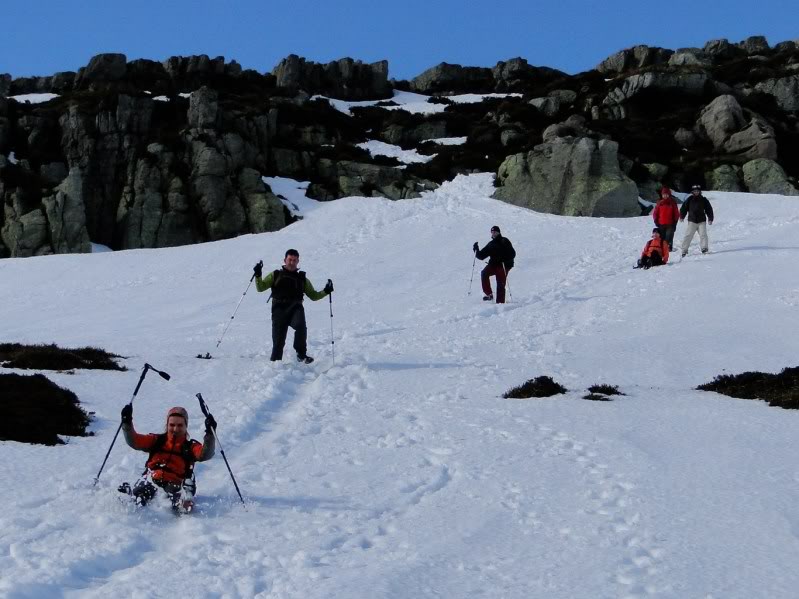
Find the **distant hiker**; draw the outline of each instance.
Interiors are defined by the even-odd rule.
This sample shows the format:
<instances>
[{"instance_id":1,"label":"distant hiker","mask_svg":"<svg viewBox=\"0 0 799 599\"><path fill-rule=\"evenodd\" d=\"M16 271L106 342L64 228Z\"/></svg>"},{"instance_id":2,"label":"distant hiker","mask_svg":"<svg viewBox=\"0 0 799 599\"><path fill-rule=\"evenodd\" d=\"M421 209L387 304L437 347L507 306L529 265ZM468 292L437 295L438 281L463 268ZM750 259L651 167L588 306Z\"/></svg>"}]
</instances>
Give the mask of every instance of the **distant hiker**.
<instances>
[{"instance_id":1,"label":"distant hiker","mask_svg":"<svg viewBox=\"0 0 799 599\"><path fill-rule=\"evenodd\" d=\"M213 457L215 450L213 431L216 427L216 423L210 414L205 421L205 432L203 443L190 439L188 432L188 413L183 407L174 407L169 410L166 417L165 432L161 434L140 434L135 431L132 420L132 403L123 407L121 414L122 420L122 428L126 442L131 448L150 453L141 479L131 488L126 482L118 489L135 497L137 505L145 505L156 495L158 486L166 493L172 503L173 509L192 510L196 484L193 470L195 462L207 461Z\"/></svg>"},{"instance_id":2,"label":"distant hiker","mask_svg":"<svg viewBox=\"0 0 799 599\"><path fill-rule=\"evenodd\" d=\"M714 218L713 209L708 199L701 194L701 187L698 185L694 185L691 191L691 195L684 201L680 210L680 219L681 223L687 216L688 221L685 234L682 243L682 257L686 256L691 242L696 232L699 231L701 253L707 253L708 247L707 224L712 225Z\"/></svg>"},{"instance_id":3,"label":"distant hiker","mask_svg":"<svg viewBox=\"0 0 799 599\"><path fill-rule=\"evenodd\" d=\"M505 303L505 291L508 272L513 268L516 253L509 239L502 236L499 226L493 226L490 231L492 239L483 249L479 249L478 243L474 242L473 249L477 258L481 260L490 259L487 265L481 272L481 280L484 294L483 301L490 301L494 299L491 286L490 277L495 275L497 284L496 303Z\"/></svg>"},{"instance_id":4,"label":"distant hiker","mask_svg":"<svg viewBox=\"0 0 799 599\"><path fill-rule=\"evenodd\" d=\"M652 213L655 224L660 230L661 238L665 240L668 244L670 251L673 251L673 239L677 224L680 218L680 211L676 200L672 194L670 188L663 186L660 191L660 196Z\"/></svg>"},{"instance_id":5,"label":"distant hiker","mask_svg":"<svg viewBox=\"0 0 799 599\"><path fill-rule=\"evenodd\" d=\"M659 228L652 229L652 237L646 244L635 268L639 268L648 269L653 266L659 266L668 263L669 251L668 243L661 237Z\"/></svg>"},{"instance_id":6,"label":"distant hiker","mask_svg":"<svg viewBox=\"0 0 799 599\"><path fill-rule=\"evenodd\" d=\"M271 361L278 361L282 359L283 350L289 326L295 330L293 346L299 362L310 363L315 360L307 354L307 329L303 304L304 295L315 302L331 294L334 290L332 282L329 278L322 292L317 291L306 277L306 272L298 270L299 254L296 249L290 249L285 252L283 268L269 273L262 279L262 261L255 265L254 270L257 291L262 292L268 289L272 290L272 345Z\"/></svg>"}]
</instances>

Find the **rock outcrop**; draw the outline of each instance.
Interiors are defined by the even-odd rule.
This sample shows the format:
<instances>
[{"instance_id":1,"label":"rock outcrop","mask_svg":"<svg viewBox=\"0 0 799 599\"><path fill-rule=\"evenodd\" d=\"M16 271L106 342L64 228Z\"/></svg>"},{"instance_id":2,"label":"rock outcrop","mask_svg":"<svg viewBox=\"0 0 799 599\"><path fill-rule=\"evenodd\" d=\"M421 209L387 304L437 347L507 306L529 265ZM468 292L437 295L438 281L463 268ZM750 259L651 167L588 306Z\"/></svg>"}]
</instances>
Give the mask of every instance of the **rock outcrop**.
<instances>
[{"instance_id":1,"label":"rock outcrop","mask_svg":"<svg viewBox=\"0 0 799 599\"><path fill-rule=\"evenodd\" d=\"M776 194L792 196L799 196L799 190L789 182L785 172L779 164L772 160L764 159L757 159L746 163L742 166L744 182L749 192L769 194Z\"/></svg>"},{"instance_id":2,"label":"rock outcrop","mask_svg":"<svg viewBox=\"0 0 799 599\"><path fill-rule=\"evenodd\" d=\"M623 217L640 214L637 189L634 182L623 174L619 166L618 155L618 144L609 140L599 140L584 137L580 138L558 138L551 142L536 146L533 151L508 157L499 168L495 198L542 212L575 216Z\"/></svg>"},{"instance_id":3,"label":"rock outcrop","mask_svg":"<svg viewBox=\"0 0 799 599\"><path fill-rule=\"evenodd\" d=\"M301 90L311 94L318 94L344 100L363 100L389 98L392 96L392 89L388 81L388 62L384 60L369 64L347 58L325 64L314 63L292 54L280 62L273 71L278 86L295 92Z\"/></svg>"}]
</instances>

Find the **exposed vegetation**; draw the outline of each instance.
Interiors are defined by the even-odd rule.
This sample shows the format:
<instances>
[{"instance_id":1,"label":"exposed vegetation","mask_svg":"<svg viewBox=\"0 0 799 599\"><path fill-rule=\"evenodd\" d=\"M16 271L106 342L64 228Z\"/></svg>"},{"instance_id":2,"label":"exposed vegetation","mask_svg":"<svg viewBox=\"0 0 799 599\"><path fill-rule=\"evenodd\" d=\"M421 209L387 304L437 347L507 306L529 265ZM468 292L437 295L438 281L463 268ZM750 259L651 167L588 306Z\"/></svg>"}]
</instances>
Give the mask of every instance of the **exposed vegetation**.
<instances>
[{"instance_id":1,"label":"exposed vegetation","mask_svg":"<svg viewBox=\"0 0 799 599\"><path fill-rule=\"evenodd\" d=\"M559 394L567 393L567 389L547 376L539 376L534 379L530 379L522 385L512 388L503 395L503 398L521 399L550 397Z\"/></svg>"},{"instance_id":2,"label":"exposed vegetation","mask_svg":"<svg viewBox=\"0 0 799 599\"><path fill-rule=\"evenodd\" d=\"M45 344L27 345L15 343L0 344L0 365L7 368L45 370L101 369L123 371L128 369L118 364L114 359L122 357L98 348L89 347L77 348L61 348L53 344Z\"/></svg>"},{"instance_id":3,"label":"exposed vegetation","mask_svg":"<svg viewBox=\"0 0 799 599\"><path fill-rule=\"evenodd\" d=\"M74 393L57 385L41 374L32 375L0 374L0 441L15 441L48 445L56 445L65 443L58 435L73 436L88 436L92 434L85 431L91 420L91 415L82 410Z\"/></svg>"},{"instance_id":4,"label":"exposed vegetation","mask_svg":"<svg viewBox=\"0 0 799 599\"><path fill-rule=\"evenodd\" d=\"M784 368L779 374L756 372L746 372L735 375L719 375L712 382L698 386L697 390L712 391L735 398L746 399L756 399L766 401L770 406L781 407L785 409L799 409L799 367Z\"/></svg>"}]
</instances>

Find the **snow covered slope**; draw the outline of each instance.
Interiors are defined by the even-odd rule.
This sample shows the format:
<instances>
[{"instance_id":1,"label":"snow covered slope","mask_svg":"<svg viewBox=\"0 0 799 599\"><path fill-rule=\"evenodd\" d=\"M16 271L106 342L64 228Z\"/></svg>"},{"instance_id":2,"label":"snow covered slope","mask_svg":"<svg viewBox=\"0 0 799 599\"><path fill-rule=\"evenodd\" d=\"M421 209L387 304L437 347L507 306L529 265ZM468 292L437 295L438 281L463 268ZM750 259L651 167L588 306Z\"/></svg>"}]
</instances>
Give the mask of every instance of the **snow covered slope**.
<instances>
[{"instance_id":1,"label":"snow covered slope","mask_svg":"<svg viewBox=\"0 0 799 599\"><path fill-rule=\"evenodd\" d=\"M127 357L128 373L46 373L79 395L85 408L96 412L95 435L52 448L0 442L0 597L128 597L435 598L796 597L799 586L799 467L793 456L799 413L691 390L718 374L797 366L799 321L797 273L799 201L787 197L709 193L718 221L710 228L711 254L700 256L696 245L682 262L646 271L630 269L651 231L651 219L589 219L542 215L489 199L491 175L459 178L418 200L346 199L322 204L286 230L197 246L0 261L1 340L100 346ZM219 435L249 506L241 508L221 457L197 466L199 513L178 520L159 505L135 513L117 501L116 485L139 475L145 456L117 442L97 488L91 485L145 361L172 374L171 382L148 376L133 407L139 431L160 431L166 409L181 403L191 412L190 432L201 437L202 419L194 394L201 391L219 422ZM249 291L219 351L213 347L242 294L257 259L276 269L289 246L300 250L302 267L317 288L334 279L335 365L331 361L331 321L328 301L306 303L313 366L279 363L271 364L268 295ZM519 256L510 277L511 303L498 305L482 303L477 271L469 294L473 241L487 242L494 223L513 241ZM571 390L566 396L540 400L504 400L501 393L537 375L550 375ZM627 395L609 403L582 401L587 385L616 384ZM215 360L195 359L208 350Z\"/></svg>"}]
</instances>

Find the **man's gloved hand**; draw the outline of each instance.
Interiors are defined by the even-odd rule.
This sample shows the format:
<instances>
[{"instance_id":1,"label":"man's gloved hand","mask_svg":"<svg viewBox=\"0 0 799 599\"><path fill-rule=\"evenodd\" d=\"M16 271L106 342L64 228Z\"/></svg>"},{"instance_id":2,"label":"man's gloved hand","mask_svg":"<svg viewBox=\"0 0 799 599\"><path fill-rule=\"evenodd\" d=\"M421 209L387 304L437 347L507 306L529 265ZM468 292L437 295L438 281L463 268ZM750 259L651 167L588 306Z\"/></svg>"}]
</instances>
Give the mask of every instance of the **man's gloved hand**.
<instances>
[{"instance_id":1,"label":"man's gloved hand","mask_svg":"<svg viewBox=\"0 0 799 599\"><path fill-rule=\"evenodd\" d=\"M264 262L260 261L254 266L253 271L256 277L261 278L262 274L263 263Z\"/></svg>"},{"instance_id":2,"label":"man's gloved hand","mask_svg":"<svg viewBox=\"0 0 799 599\"><path fill-rule=\"evenodd\" d=\"M334 291L334 289L333 284L331 279L328 279L323 291L328 294L328 295Z\"/></svg>"},{"instance_id":3,"label":"man's gloved hand","mask_svg":"<svg viewBox=\"0 0 799 599\"><path fill-rule=\"evenodd\" d=\"M209 414L205 420L205 430L206 434L211 434L212 430L216 430L217 424L213 416Z\"/></svg>"},{"instance_id":4,"label":"man's gloved hand","mask_svg":"<svg viewBox=\"0 0 799 599\"><path fill-rule=\"evenodd\" d=\"M132 424L132 414L133 410L132 407L132 403L128 403L122 408L121 413L121 420L123 424Z\"/></svg>"},{"instance_id":5,"label":"man's gloved hand","mask_svg":"<svg viewBox=\"0 0 799 599\"><path fill-rule=\"evenodd\" d=\"M473 250L475 253L479 251L479 247L478 242L474 242L473 246Z\"/></svg>"}]
</instances>

